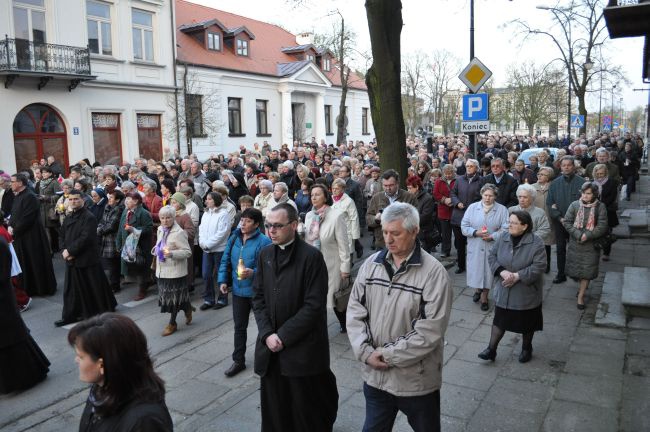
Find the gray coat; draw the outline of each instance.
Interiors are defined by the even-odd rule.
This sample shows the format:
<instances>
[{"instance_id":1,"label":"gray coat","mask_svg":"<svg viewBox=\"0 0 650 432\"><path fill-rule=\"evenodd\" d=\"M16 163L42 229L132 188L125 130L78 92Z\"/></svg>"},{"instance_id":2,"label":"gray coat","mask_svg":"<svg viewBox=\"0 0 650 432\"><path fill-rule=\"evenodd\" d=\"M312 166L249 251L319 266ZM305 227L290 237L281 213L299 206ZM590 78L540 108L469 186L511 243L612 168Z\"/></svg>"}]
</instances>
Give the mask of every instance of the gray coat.
<instances>
[{"instance_id":1,"label":"gray coat","mask_svg":"<svg viewBox=\"0 0 650 432\"><path fill-rule=\"evenodd\" d=\"M545 244L551 244L552 233L550 223L544 210L532 205L526 209L523 209L518 205L508 208L509 214L511 214L515 211L522 210L526 211L531 216L533 224L533 230L532 232L543 240Z\"/></svg>"},{"instance_id":2,"label":"gray coat","mask_svg":"<svg viewBox=\"0 0 650 432\"><path fill-rule=\"evenodd\" d=\"M573 225L580 207L580 200L572 202L564 217L563 227L568 231L570 238L567 255L566 272L567 276L582 279L592 280L598 276L600 255L600 251L595 249L593 245L593 240L603 236L608 232L608 222L606 206L600 202L590 211L597 211L595 218L595 226L593 230L589 231L585 229L578 229ZM584 226L589 216L589 208L584 211ZM583 242L579 241L583 233L587 235L587 241Z\"/></svg>"},{"instance_id":3,"label":"gray coat","mask_svg":"<svg viewBox=\"0 0 650 432\"><path fill-rule=\"evenodd\" d=\"M496 276L493 291L493 296L496 306L506 309L517 310L527 310L535 308L542 303L543 295L543 276L546 266L546 255L543 240L532 233L525 233L517 246L513 248L511 234L507 233L498 238L489 256L490 269L494 273L501 267L508 271L518 273L519 281L509 288L503 287L501 276Z\"/></svg>"}]
</instances>

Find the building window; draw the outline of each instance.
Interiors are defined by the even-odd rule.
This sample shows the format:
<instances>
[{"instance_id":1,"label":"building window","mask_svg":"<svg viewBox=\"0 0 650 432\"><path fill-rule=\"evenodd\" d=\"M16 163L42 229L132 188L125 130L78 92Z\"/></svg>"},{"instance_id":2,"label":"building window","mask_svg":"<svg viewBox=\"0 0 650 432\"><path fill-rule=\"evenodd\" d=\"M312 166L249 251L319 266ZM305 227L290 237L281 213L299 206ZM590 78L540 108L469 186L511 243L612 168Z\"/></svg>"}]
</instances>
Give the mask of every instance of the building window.
<instances>
[{"instance_id":1,"label":"building window","mask_svg":"<svg viewBox=\"0 0 650 432\"><path fill-rule=\"evenodd\" d=\"M256 109L257 131L257 135L268 135L267 120L267 105L268 101L264 100L256 100Z\"/></svg>"},{"instance_id":2,"label":"building window","mask_svg":"<svg viewBox=\"0 0 650 432\"><path fill-rule=\"evenodd\" d=\"M133 51L134 59L139 60L154 61L153 48L153 13L137 9L132 9L132 25Z\"/></svg>"},{"instance_id":3,"label":"building window","mask_svg":"<svg viewBox=\"0 0 650 432\"><path fill-rule=\"evenodd\" d=\"M332 135L331 114L332 106L330 105L325 105L325 123L326 135Z\"/></svg>"},{"instance_id":4,"label":"building window","mask_svg":"<svg viewBox=\"0 0 650 432\"><path fill-rule=\"evenodd\" d=\"M88 44L91 53L105 55L112 55L111 25L110 16L110 5L103 3L89 0L86 2L87 12Z\"/></svg>"},{"instance_id":5,"label":"building window","mask_svg":"<svg viewBox=\"0 0 650 432\"><path fill-rule=\"evenodd\" d=\"M248 41L246 40L241 39L237 39L237 55L242 56L248 56Z\"/></svg>"},{"instance_id":6,"label":"building window","mask_svg":"<svg viewBox=\"0 0 650 432\"><path fill-rule=\"evenodd\" d=\"M326 55L323 59L323 70L329 72L331 69L331 59L327 56Z\"/></svg>"},{"instance_id":7,"label":"building window","mask_svg":"<svg viewBox=\"0 0 650 432\"><path fill-rule=\"evenodd\" d=\"M204 137L203 124L202 99L202 95L187 94L185 98L185 104L186 126L187 134L191 137Z\"/></svg>"},{"instance_id":8,"label":"building window","mask_svg":"<svg viewBox=\"0 0 650 432\"><path fill-rule=\"evenodd\" d=\"M153 114L137 114L137 124L139 151L139 157L147 159L153 159L157 161L162 160L162 141L160 120L161 116Z\"/></svg>"},{"instance_id":9,"label":"building window","mask_svg":"<svg viewBox=\"0 0 650 432\"><path fill-rule=\"evenodd\" d=\"M44 0L14 0L13 7L14 29L16 54L16 60L18 68L31 70L31 69L44 70L48 68L48 60L46 41L46 20ZM7 55L11 55L9 52L9 46L6 46Z\"/></svg>"},{"instance_id":10,"label":"building window","mask_svg":"<svg viewBox=\"0 0 650 432\"><path fill-rule=\"evenodd\" d=\"M121 139L120 122L120 115L116 113L92 113L92 124L95 162L96 161L103 165L109 164L118 165L122 163Z\"/></svg>"},{"instance_id":11,"label":"building window","mask_svg":"<svg viewBox=\"0 0 650 432\"><path fill-rule=\"evenodd\" d=\"M368 135L368 108L362 108L362 134L364 135Z\"/></svg>"},{"instance_id":12,"label":"building window","mask_svg":"<svg viewBox=\"0 0 650 432\"><path fill-rule=\"evenodd\" d=\"M210 50L219 51L221 50L220 39L220 35L217 33L212 33L208 32L207 34L208 42L208 49Z\"/></svg>"},{"instance_id":13,"label":"building window","mask_svg":"<svg viewBox=\"0 0 650 432\"><path fill-rule=\"evenodd\" d=\"M242 135L241 122L241 98L228 98L228 110L229 132L230 135Z\"/></svg>"},{"instance_id":14,"label":"building window","mask_svg":"<svg viewBox=\"0 0 650 432\"><path fill-rule=\"evenodd\" d=\"M316 61L315 60L315 59L314 55L309 54L308 56L307 54L307 59L312 62Z\"/></svg>"}]
</instances>

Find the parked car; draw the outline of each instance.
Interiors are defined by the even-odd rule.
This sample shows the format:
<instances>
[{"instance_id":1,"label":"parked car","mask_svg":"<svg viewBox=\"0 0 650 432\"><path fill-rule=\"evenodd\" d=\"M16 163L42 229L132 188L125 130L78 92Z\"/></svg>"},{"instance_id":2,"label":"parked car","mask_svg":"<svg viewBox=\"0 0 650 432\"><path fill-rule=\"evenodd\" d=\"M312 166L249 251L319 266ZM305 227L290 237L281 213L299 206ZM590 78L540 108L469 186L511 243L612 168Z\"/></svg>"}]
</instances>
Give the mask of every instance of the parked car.
<instances>
[{"instance_id":1,"label":"parked car","mask_svg":"<svg viewBox=\"0 0 650 432\"><path fill-rule=\"evenodd\" d=\"M555 160L557 155L558 149L550 147L546 147L544 148L530 148L523 151L519 157L519 159L522 159L527 166L530 164L530 156L538 153L543 150L545 150L550 153L551 159L553 161Z\"/></svg>"}]
</instances>

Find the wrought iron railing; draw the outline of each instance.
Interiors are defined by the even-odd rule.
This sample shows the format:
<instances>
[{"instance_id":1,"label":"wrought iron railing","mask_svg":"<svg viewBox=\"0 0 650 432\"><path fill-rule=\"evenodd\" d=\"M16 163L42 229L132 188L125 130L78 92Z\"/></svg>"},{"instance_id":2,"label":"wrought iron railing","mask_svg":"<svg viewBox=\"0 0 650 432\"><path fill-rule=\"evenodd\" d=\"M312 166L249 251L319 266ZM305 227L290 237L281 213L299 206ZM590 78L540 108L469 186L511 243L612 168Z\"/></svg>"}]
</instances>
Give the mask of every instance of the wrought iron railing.
<instances>
[{"instance_id":1,"label":"wrought iron railing","mask_svg":"<svg viewBox=\"0 0 650 432\"><path fill-rule=\"evenodd\" d=\"M632 5L636 5L640 3L647 2L647 0L609 0L608 3L607 7L628 6Z\"/></svg>"},{"instance_id":2,"label":"wrought iron railing","mask_svg":"<svg viewBox=\"0 0 650 432\"><path fill-rule=\"evenodd\" d=\"M13 39L6 37L0 40L0 71L23 72L36 72L75 75L91 75L90 52L87 47L78 47L34 42L23 39Z\"/></svg>"}]
</instances>

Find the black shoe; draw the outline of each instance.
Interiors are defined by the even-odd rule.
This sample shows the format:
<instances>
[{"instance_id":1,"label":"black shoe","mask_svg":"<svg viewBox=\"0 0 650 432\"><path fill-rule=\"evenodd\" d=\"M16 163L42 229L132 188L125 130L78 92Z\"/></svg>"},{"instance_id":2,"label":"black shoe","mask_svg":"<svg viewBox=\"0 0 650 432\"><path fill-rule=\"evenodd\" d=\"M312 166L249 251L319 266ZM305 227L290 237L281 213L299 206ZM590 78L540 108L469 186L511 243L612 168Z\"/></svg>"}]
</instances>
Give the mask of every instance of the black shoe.
<instances>
[{"instance_id":1,"label":"black shoe","mask_svg":"<svg viewBox=\"0 0 650 432\"><path fill-rule=\"evenodd\" d=\"M584 304L577 303L577 309L580 310L584 310L586 307L586 305Z\"/></svg>"},{"instance_id":2,"label":"black shoe","mask_svg":"<svg viewBox=\"0 0 650 432\"><path fill-rule=\"evenodd\" d=\"M357 259L360 259L363 255L363 248L361 248L356 250Z\"/></svg>"},{"instance_id":3,"label":"black shoe","mask_svg":"<svg viewBox=\"0 0 650 432\"><path fill-rule=\"evenodd\" d=\"M481 293L479 292L474 292L472 299L474 303L478 303L480 299Z\"/></svg>"},{"instance_id":4,"label":"black shoe","mask_svg":"<svg viewBox=\"0 0 650 432\"><path fill-rule=\"evenodd\" d=\"M485 350L478 354L478 357L483 360L487 360L494 361L496 357L496 350L493 350L489 347L485 349Z\"/></svg>"},{"instance_id":5,"label":"black shoe","mask_svg":"<svg viewBox=\"0 0 650 432\"><path fill-rule=\"evenodd\" d=\"M440 256L442 258L447 258L451 255L448 253L441 253Z\"/></svg>"},{"instance_id":6,"label":"black shoe","mask_svg":"<svg viewBox=\"0 0 650 432\"><path fill-rule=\"evenodd\" d=\"M567 279L565 275L558 274L552 282L553 284L557 284L565 282Z\"/></svg>"},{"instance_id":7,"label":"black shoe","mask_svg":"<svg viewBox=\"0 0 650 432\"><path fill-rule=\"evenodd\" d=\"M227 306L227 304L220 303L216 303L213 307L213 309L218 310L223 308Z\"/></svg>"},{"instance_id":8,"label":"black shoe","mask_svg":"<svg viewBox=\"0 0 650 432\"><path fill-rule=\"evenodd\" d=\"M518 361L521 363L525 363L530 361L532 357L532 347L529 349L522 349L522 350L519 356Z\"/></svg>"},{"instance_id":9,"label":"black shoe","mask_svg":"<svg viewBox=\"0 0 650 432\"><path fill-rule=\"evenodd\" d=\"M347 329L346 325L341 325L340 328L340 332L341 334L345 334L347 333Z\"/></svg>"},{"instance_id":10,"label":"black shoe","mask_svg":"<svg viewBox=\"0 0 650 432\"><path fill-rule=\"evenodd\" d=\"M228 377L232 377L236 375L242 371L246 369L246 368L245 364L241 363L236 363L236 362L231 365L231 367L224 372L224 375Z\"/></svg>"},{"instance_id":11,"label":"black shoe","mask_svg":"<svg viewBox=\"0 0 650 432\"><path fill-rule=\"evenodd\" d=\"M551 269L550 270L550 266L547 266L546 271L545 269L545 274L548 274L549 273Z\"/></svg>"},{"instance_id":12,"label":"black shoe","mask_svg":"<svg viewBox=\"0 0 650 432\"><path fill-rule=\"evenodd\" d=\"M61 327L72 323L75 321L69 321L62 319L54 322L54 325L57 327Z\"/></svg>"},{"instance_id":13,"label":"black shoe","mask_svg":"<svg viewBox=\"0 0 650 432\"><path fill-rule=\"evenodd\" d=\"M465 270L464 268L463 268L458 267L455 271L454 273L456 274L460 274L466 271Z\"/></svg>"},{"instance_id":14,"label":"black shoe","mask_svg":"<svg viewBox=\"0 0 650 432\"><path fill-rule=\"evenodd\" d=\"M481 302L480 310L481 309L483 311L488 311L489 309L489 303L486 301L485 303Z\"/></svg>"},{"instance_id":15,"label":"black shoe","mask_svg":"<svg viewBox=\"0 0 650 432\"><path fill-rule=\"evenodd\" d=\"M214 306L214 304L209 303L205 302L198 308L202 311L209 310L207 309L212 309Z\"/></svg>"}]
</instances>

